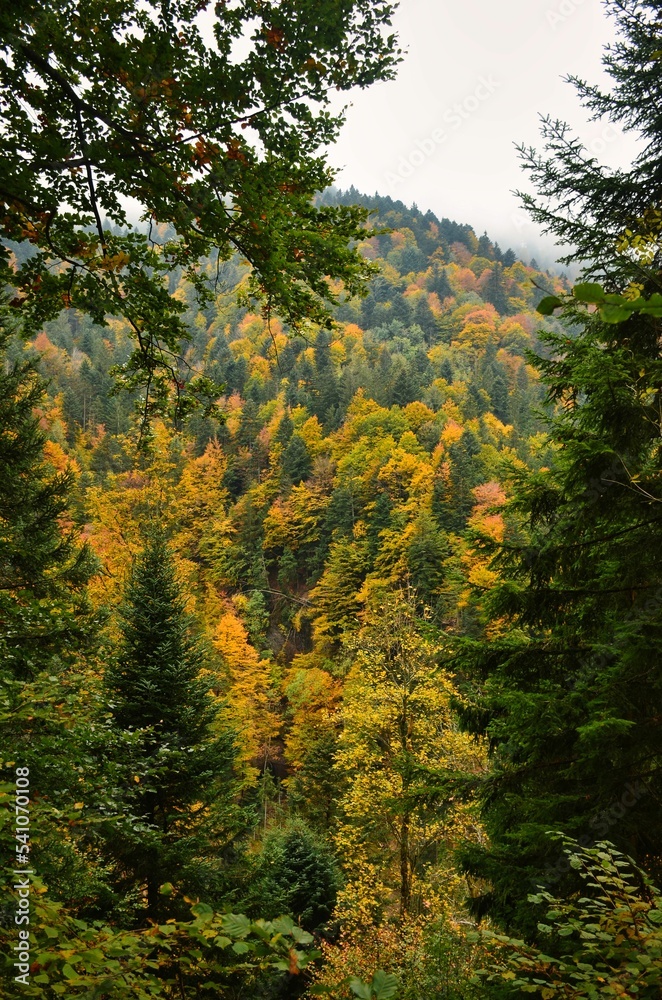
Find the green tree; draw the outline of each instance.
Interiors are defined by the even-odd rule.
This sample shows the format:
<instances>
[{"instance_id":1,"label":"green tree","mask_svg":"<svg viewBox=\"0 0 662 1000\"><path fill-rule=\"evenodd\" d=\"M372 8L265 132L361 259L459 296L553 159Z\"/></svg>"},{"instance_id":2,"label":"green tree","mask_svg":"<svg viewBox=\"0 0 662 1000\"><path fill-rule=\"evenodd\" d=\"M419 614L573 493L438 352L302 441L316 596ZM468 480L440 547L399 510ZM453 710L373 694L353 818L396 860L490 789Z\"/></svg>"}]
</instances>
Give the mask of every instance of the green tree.
<instances>
[{"instance_id":1,"label":"green tree","mask_svg":"<svg viewBox=\"0 0 662 1000\"><path fill-rule=\"evenodd\" d=\"M490 270L487 280L483 288L483 296L486 301L491 303L501 315L507 314L509 310L509 306L505 282L503 276L503 266L500 262L496 262Z\"/></svg>"},{"instance_id":2,"label":"green tree","mask_svg":"<svg viewBox=\"0 0 662 1000\"><path fill-rule=\"evenodd\" d=\"M292 485L297 485L303 480L310 476L312 469L312 461L306 445L302 437L293 433L283 454L282 463L283 474Z\"/></svg>"},{"instance_id":3,"label":"green tree","mask_svg":"<svg viewBox=\"0 0 662 1000\"><path fill-rule=\"evenodd\" d=\"M74 474L55 471L45 453L46 438L36 411L44 404L45 387L34 358L9 361L13 323L0 306L0 728L2 748L2 777L13 787L18 766L27 788L37 791L40 804L31 801L30 834L26 841L15 840L14 802L5 795L3 805L12 802L12 815L1 825L3 865L9 866L5 885L9 888L20 846L28 868L37 870L57 897L69 899L74 906L101 888L104 872L94 869L81 846L80 830L71 813L75 801L91 790L94 761L89 749L94 737L81 713L86 655L92 660L97 622L87 601L86 584L98 566L87 547L80 544L72 518ZM0 903L2 910L13 912L15 897Z\"/></svg>"},{"instance_id":4,"label":"green tree","mask_svg":"<svg viewBox=\"0 0 662 1000\"><path fill-rule=\"evenodd\" d=\"M640 151L629 166L614 170L591 155L566 122L548 117L543 120L544 154L528 147L520 147L521 162L538 194L520 193L520 198L534 220L568 249L561 263L580 262L585 276L595 276L618 288L642 279L641 255L629 252L622 242L627 230L659 264L659 165L662 154L662 130L657 116L653 112L662 94L662 69L658 53L660 40L659 8L655 0L606 0L604 7L613 21L619 43L605 49L602 62L613 85L605 90L571 75L569 79L593 119L605 120L641 137ZM615 245L623 251L614 253Z\"/></svg>"},{"instance_id":5,"label":"green tree","mask_svg":"<svg viewBox=\"0 0 662 1000\"><path fill-rule=\"evenodd\" d=\"M253 909L268 919L286 914L292 916L305 930L314 930L330 920L341 881L340 871L330 848L301 821L295 821L283 829L269 832L266 837L251 876L251 896L254 901Z\"/></svg>"},{"instance_id":6,"label":"green tree","mask_svg":"<svg viewBox=\"0 0 662 1000\"><path fill-rule=\"evenodd\" d=\"M4 325L0 333L0 652L3 674L25 681L46 669L56 673L61 660L75 654L89 625L89 611L85 597L85 585L96 565L88 548L77 544L77 530L63 528L62 521L69 513L74 476L72 472L56 473L44 458L45 437L34 410L42 403L45 389L34 359L12 363L5 360L7 344L12 332L5 313L0 318Z\"/></svg>"},{"instance_id":7,"label":"green tree","mask_svg":"<svg viewBox=\"0 0 662 1000\"><path fill-rule=\"evenodd\" d=\"M105 675L115 744L122 755L119 761L126 818L105 824L106 844L118 867L117 887L132 897L138 915L156 919L167 906L159 887L168 881L184 891L213 895L218 886L221 856L236 834L239 814L232 808L234 740L232 733L214 734L215 709L209 692L210 680L200 675L205 663L203 650L195 636L175 574L173 560L161 530L153 529L145 536L145 546L132 571L119 614L120 646Z\"/></svg>"},{"instance_id":8,"label":"green tree","mask_svg":"<svg viewBox=\"0 0 662 1000\"><path fill-rule=\"evenodd\" d=\"M662 681L658 667L662 645L662 570L660 551L662 397L659 352L662 320L634 310L628 319L614 323L582 308L581 297L597 287L580 283L566 312L571 328L543 336L547 356L537 360L555 415L551 423L552 466L537 473L514 474L509 536L503 546L492 546L500 579L484 601L485 616L500 625L489 641L468 643L455 663L474 678L465 717L472 730L489 736L494 768L483 790L483 816L491 846L471 847L463 855L468 870L492 882L476 906L508 925L535 934L534 916L526 904L527 891L551 880L562 894L577 887L572 870L556 870L557 854L545 831L558 829L586 844L605 835L656 877L662 869L662 808L657 791L661 778ZM601 271L620 289L632 278L637 245L621 252L610 237L629 218L658 202L646 156L632 170L610 173L578 155L576 147L565 142L537 177L543 199L564 199L563 220L547 222L559 238L576 239L579 256L591 257L586 273ZM649 140L662 134L648 103L633 103L661 81L659 60L650 47L659 31L652 26L654 3L608 3L624 38L605 58L616 85L608 100L582 84L579 89L591 108L610 110L612 118L636 126ZM651 290L660 278L655 259L639 272Z\"/></svg>"},{"instance_id":9,"label":"green tree","mask_svg":"<svg viewBox=\"0 0 662 1000\"><path fill-rule=\"evenodd\" d=\"M179 266L203 298L210 288L199 258L211 256L221 263L236 252L253 265L248 289L295 326L307 320L330 323L327 303L334 300L328 278L340 279L351 293L359 291L371 268L350 242L361 238L366 211L348 206L313 205L312 196L328 186L334 174L319 149L336 138L344 115L329 113L330 94L392 77L399 57L394 36L386 33L394 7L382 0L357 0L264 7L249 0L228 7L189 0L115 2L56 0L47 7L31 2L5 7L0 18L2 104L0 110L0 196L3 201L1 279L17 290L11 304L34 330L70 303L103 324L109 314L122 316L132 331L136 349L120 373L127 386L143 389L143 416L171 406L182 416L197 398L213 398L218 389L201 375L190 378L179 354L181 339L188 337L184 303L171 295L165 276ZM126 197L139 203L146 226L126 231ZM241 58L235 59L235 44L248 33L251 41ZM18 242L15 269L6 240Z\"/></svg>"}]
</instances>

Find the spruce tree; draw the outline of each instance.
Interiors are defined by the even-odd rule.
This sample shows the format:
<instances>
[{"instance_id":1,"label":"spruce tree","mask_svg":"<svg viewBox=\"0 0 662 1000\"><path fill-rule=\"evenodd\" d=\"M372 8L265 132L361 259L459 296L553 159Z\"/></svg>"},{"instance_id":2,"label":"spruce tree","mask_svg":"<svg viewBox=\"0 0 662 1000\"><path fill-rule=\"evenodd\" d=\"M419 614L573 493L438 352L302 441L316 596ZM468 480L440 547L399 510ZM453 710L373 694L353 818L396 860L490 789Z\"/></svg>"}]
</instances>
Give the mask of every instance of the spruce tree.
<instances>
[{"instance_id":1,"label":"spruce tree","mask_svg":"<svg viewBox=\"0 0 662 1000\"><path fill-rule=\"evenodd\" d=\"M500 262L496 262L491 269L483 289L483 296L485 300L493 305L499 314L506 315L509 310L509 306L505 283L503 277L503 266Z\"/></svg>"},{"instance_id":2,"label":"spruce tree","mask_svg":"<svg viewBox=\"0 0 662 1000\"><path fill-rule=\"evenodd\" d=\"M59 830L51 810L71 811L73 788L77 797L88 792L90 733L85 721L74 717L83 656L91 650L95 624L86 596L86 584L97 565L87 548L79 544L71 513L74 477L71 472L55 472L45 454L46 437L35 410L44 403L45 385L38 372L36 357L9 361L13 324L7 322L6 311L0 303L0 723L3 781L16 781L15 766L29 769L29 786L37 793L31 803L29 840L16 841L17 822L9 822L9 805L14 814L13 801L5 794L0 866L8 868L6 886L12 885L11 867L16 867L17 847L30 846L30 867L36 870L54 897L64 898L74 906L102 879L87 862L80 845L81 827ZM0 897L0 912L13 913L16 897Z\"/></svg>"},{"instance_id":3,"label":"spruce tree","mask_svg":"<svg viewBox=\"0 0 662 1000\"><path fill-rule=\"evenodd\" d=\"M95 563L87 547L78 545L75 530L62 528L62 521L69 509L73 480L72 472L54 472L44 459L45 436L34 410L42 403L45 386L38 373L35 359L10 363L4 361L11 330L6 326L0 330L0 662L6 674L20 680L32 679L41 670L56 671L59 664L74 653L87 631L89 610L86 604L84 586L94 569Z\"/></svg>"},{"instance_id":4,"label":"spruce tree","mask_svg":"<svg viewBox=\"0 0 662 1000\"><path fill-rule=\"evenodd\" d=\"M609 323L577 304L566 308L567 332L544 335L545 357L537 361L556 413L551 425L554 465L537 473L515 473L507 542L496 548L493 566L501 573L485 604L486 618L499 625L486 642L466 643L454 666L469 681L463 715L469 728L490 738L494 770L482 789L483 817L490 844L468 848L463 856L467 870L492 884L474 904L506 925L535 935L535 918L525 898L539 883L553 888L555 894L576 891L578 881L547 832L556 829L575 837L583 847L607 837L657 878L662 868L662 678L659 667L662 650L662 416L660 377L661 319L635 311L626 321ZM611 96L580 83L579 89L590 109L638 130L649 142L630 170L610 171L584 156L559 123L545 123L549 159L526 154L542 199L525 198L535 217L563 240L576 244L566 259L588 258L583 277L603 275L613 289L623 290L635 275L646 293L660 286L661 258L652 243L616 246L616 236L629 226L634 235L645 225L660 228L654 217L659 201L659 170L662 136L657 109L662 81L658 3L629 1L606 4L617 19L621 38L604 60L616 84Z\"/></svg>"},{"instance_id":5,"label":"spruce tree","mask_svg":"<svg viewBox=\"0 0 662 1000\"><path fill-rule=\"evenodd\" d=\"M657 110L662 102L662 65L660 61L660 8L657 0L605 0L606 13L612 17L618 42L605 48L603 64L614 85L608 91L570 75L569 79L593 119L606 121L641 137L640 151L629 167L615 169L598 161L565 122L549 117L543 119L544 154L526 146L519 148L523 166L539 195L520 193L521 200L539 226L568 248L560 263L581 263L585 276L602 278L617 289L642 278L641 262L637 254L613 251L628 230L648 243L650 236L659 259L660 163L662 159L662 130Z\"/></svg>"},{"instance_id":6,"label":"spruce tree","mask_svg":"<svg viewBox=\"0 0 662 1000\"><path fill-rule=\"evenodd\" d=\"M158 887L167 882L190 894L216 895L222 876L220 865L223 852L229 847L239 818L232 805L234 744L232 733L214 734L215 712L208 681L201 673L206 661L176 579L173 559L160 528L154 527L145 535L145 546L133 568L119 613L120 646L105 675L114 740L122 755L117 762L123 786L125 818L106 824L107 847L117 864L117 889L133 900L137 918L159 918L167 907Z\"/></svg>"},{"instance_id":7,"label":"spruce tree","mask_svg":"<svg viewBox=\"0 0 662 1000\"><path fill-rule=\"evenodd\" d=\"M297 485L303 480L310 476L312 469L312 461L306 445L300 435L293 433L283 455L282 466L283 474L292 485Z\"/></svg>"}]
</instances>

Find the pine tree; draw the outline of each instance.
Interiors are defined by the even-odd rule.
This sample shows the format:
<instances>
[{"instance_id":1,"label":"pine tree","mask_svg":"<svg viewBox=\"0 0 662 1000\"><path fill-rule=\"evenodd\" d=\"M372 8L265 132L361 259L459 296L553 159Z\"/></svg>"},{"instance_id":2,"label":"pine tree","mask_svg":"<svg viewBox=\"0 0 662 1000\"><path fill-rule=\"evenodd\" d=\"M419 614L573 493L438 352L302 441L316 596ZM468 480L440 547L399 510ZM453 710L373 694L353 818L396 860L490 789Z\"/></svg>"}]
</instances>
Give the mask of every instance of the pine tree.
<instances>
[{"instance_id":1,"label":"pine tree","mask_svg":"<svg viewBox=\"0 0 662 1000\"><path fill-rule=\"evenodd\" d=\"M412 309L407 299L401 293L397 292L393 295L392 306L392 314L393 318L401 322L406 328L412 323Z\"/></svg>"},{"instance_id":2,"label":"pine tree","mask_svg":"<svg viewBox=\"0 0 662 1000\"><path fill-rule=\"evenodd\" d=\"M75 719L84 656L92 653L96 624L87 600L86 585L98 565L87 548L79 544L71 513L74 477L71 472L55 473L45 455L46 439L35 410L43 405L45 385L38 373L36 359L9 361L12 329L0 304L0 722L3 780L16 781L15 767L28 768L30 788L39 791L31 805L29 839L22 844L14 835L23 828L13 821L14 802L4 795L1 842L4 881L9 888L18 845L30 847L30 868L36 867L52 894L76 906L104 877L89 864L81 847L79 828L59 829L52 817L71 809L73 788L77 797L89 790L91 734L86 719ZM15 906L15 896L0 897L0 911L10 915Z\"/></svg>"},{"instance_id":3,"label":"pine tree","mask_svg":"<svg viewBox=\"0 0 662 1000\"><path fill-rule=\"evenodd\" d=\"M483 817L491 846L473 847L463 855L467 870L492 882L475 906L506 924L535 936L535 919L525 900L528 892L543 883L562 894L577 890L577 879L547 835L550 830L564 831L586 846L606 836L657 878L662 870L662 729L662 584L661 481L662 395L659 372L662 320L636 311L626 320L610 324L576 304L565 311L571 330L544 336L546 356L538 360L551 404L559 404L550 429L555 448L552 468L515 476L510 539L496 548L493 568L500 570L500 582L490 592L484 611L497 630L488 641L467 645L455 668L474 678L464 717L472 730L490 737L494 770L483 790ZM542 200L525 199L536 219L576 246L567 259L589 258L583 277L599 274L620 289L636 274L646 291L659 286L659 255L650 244L640 257L637 243L615 251L616 236L629 226L639 235L648 208L648 229L657 227L658 178L662 132L654 109L662 86L658 3L628 1L608 3L623 37L604 59L616 85L607 97L582 83L578 87L588 106L640 130L648 143L629 171L611 171L587 160L560 123L545 123L551 158L532 169ZM561 200L564 211L556 217L553 205Z\"/></svg>"},{"instance_id":4,"label":"pine tree","mask_svg":"<svg viewBox=\"0 0 662 1000\"><path fill-rule=\"evenodd\" d=\"M479 237L477 255L487 259L495 259L495 246L493 246L485 231L481 237Z\"/></svg>"},{"instance_id":5,"label":"pine tree","mask_svg":"<svg viewBox=\"0 0 662 1000\"><path fill-rule=\"evenodd\" d=\"M441 267L435 263L431 277L428 282L427 286L429 291L435 292L442 304L445 298L452 296L453 292L447 277L446 269Z\"/></svg>"},{"instance_id":6,"label":"pine tree","mask_svg":"<svg viewBox=\"0 0 662 1000\"><path fill-rule=\"evenodd\" d=\"M134 901L138 917L157 919L167 909L166 898L158 892L161 885L168 882L187 892L213 894L221 878L219 854L231 843L237 818L232 807L234 745L230 732L217 737L211 732L216 712L209 691L210 682L201 675L206 659L195 635L175 574L173 559L160 528L154 527L146 534L144 549L134 565L119 614L120 647L106 671L105 680L114 738L122 756L116 761L122 779L125 819L105 824L106 846L117 865L117 889Z\"/></svg>"},{"instance_id":7,"label":"pine tree","mask_svg":"<svg viewBox=\"0 0 662 1000\"><path fill-rule=\"evenodd\" d=\"M500 262L496 262L491 269L486 282L483 288L483 296L485 300L493 305L499 314L506 315L509 310L509 306L505 283L503 277L503 266Z\"/></svg>"},{"instance_id":8,"label":"pine tree","mask_svg":"<svg viewBox=\"0 0 662 1000\"><path fill-rule=\"evenodd\" d=\"M252 909L262 918L273 919L285 913L293 916L299 925L310 931L320 927L331 918L341 878L339 868L329 847L299 820L284 829L271 831L266 837L251 878Z\"/></svg>"},{"instance_id":9,"label":"pine tree","mask_svg":"<svg viewBox=\"0 0 662 1000\"><path fill-rule=\"evenodd\" d=\"M290 416L289 410L286 410L278 425L278 429L275 436L275 440L286 447L291 438L294 430L294 426Z\"/></svg>"},{"instance_id":10,"label":"pine tree","mask_svg":"<svg viewBox=\"0 0 662 1000\"><path fill-rule=\"evenodd\" d=\"M292 485L297 485L303 480L310 476L312 469L312 461L305 442L301 436L293 433L283 455L282 464L283 474Z\"/></svg>"},{"instance_id":11,"label":"pine tree","mask_svg":"<svg viewBox=\"0 0 662 1000\"><path fill-rule=\"evenodd\" d=\"M605 120L641 136L641 150L629 167L615 170L591 155L565 122L548 117L543 120L544 155L527 146L520 149L522 164L540 197L522 192L519 196L535 221L569 249L561 263L581 262L585 276L605 279L611 287L623 288L631 281L641 281L641 262L637 253L613 252L628 230L645 244L659 264L659 196L662 131L656 109L662 99L662 69L659 58L660 36L660 12L657 0L606 0L605 9L614 20L618 43L605 49L602 62L614 85L605 91L573 76L569 78L592 118Z\"/></svg>"},{"instance_id":12,"label":"pine tree","mask_svg":"<svg viewBox=\"0 0 662 1000\"><path fill-rule=\"evenodd\" d=\"M433 346L437 331L437 324L434 315L431 310L426 297L421 297L417 302L414 311L414 322L420 327L424 334L428 345Z\"/></svg>"},{"instance_id":13,"label":"pine tree","mask_svg":"<svg viewBox=\"0 0 662 1000\"><path fill-rule=\"evenodd\" d=\"M43 400L44 386L33 359L6 365L4 358L11 331L5 327L0 334L0 663L7 674L21 680L29 679L45 668L57 673L57 664L74 652L84 637L89 610L85 601L84 586L96 566L88 548L77 546L75 530L62 529L62 520L69 510L73 479L72 472L55 473L44 461L45 436L33 411Z\"/></svg>"}]
</instances>

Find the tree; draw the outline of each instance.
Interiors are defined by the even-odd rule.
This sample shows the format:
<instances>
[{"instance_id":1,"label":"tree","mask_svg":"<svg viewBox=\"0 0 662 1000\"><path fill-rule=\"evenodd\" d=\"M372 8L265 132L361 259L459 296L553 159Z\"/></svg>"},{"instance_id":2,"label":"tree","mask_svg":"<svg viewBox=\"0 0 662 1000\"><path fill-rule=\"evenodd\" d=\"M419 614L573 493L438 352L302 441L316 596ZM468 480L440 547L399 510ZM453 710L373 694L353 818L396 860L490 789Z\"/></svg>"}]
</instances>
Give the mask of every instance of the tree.
<instances>
[{"instance_id":1,"label":"tree","mask_svg":"<svg viewBox=\"0 0 662 1000\"><path fill-rule=\"evenodd\" d=\"M295 821L284 829L271 831L266 836L252 873L251 882L251 895L254 900L254 909L268 919L286 914L292 916L305 930L313 931L328 921L332 914L341 880L340 871L329 847L300 821Z\"/></svg>"},{"instance_id":2,"label":"tree","mask_svg":"<svg viewBox=\"0 0 662 1000\"><path fill-rule=\"evenodd\" d=\"M437 331L437 326L436 321L428 302L427 297L424 295L417 300L414 310L414 322L420 327L424 334L428 344L432 345Z\"/></svg>"},{"instance_id":3,"label":"tree","mask_svg":"<svg viewBox=\"0 0 662 1000\"><path fill-rule=\"evenodd\" d=\"M446 475L436 480L433 493L432 512L440 527L446 531L459 532L464 528L473 504L473 488L477 486L483 476L483 469L480 460L480 443L475 433L470 429L466 429L458 441L451 444L448 450L448 467Z\"/></svg>"},{"instance_id":4,"label":"tree","mask_svg":"<svg viewBox=\"0 0 662 1000\"><path fill-rule=\"evenodd\" d=\"M0 316L0 475L0 640L0 659L4 675L23 681L34 677L43 669L55 674L63 659L70 657L82 643L90 623L84 585L97 567L88 547L78 545L76 531L71 522L70 505L74 478L72 470L57 473L47 462L44 453L45 437L34 410L42 403L45 389L34 359L12 363L6 360L7 344L14 330L4 308Z\"/></svg>"},{"instance_id":5,"label":"tree","mask_svg":"<svg viewBox=\"0 0 662 1000\"><path fill-rule=\"evenodd\" d=\"M452 289L448 280L446 269L441 267L435 262L430 279L428 280L427 287L430 291L436 293L441 303L447 298L453 295Z\"/></svg>"},{"instance_id":6,"label":"tree","mask_svg":"<svg viewBox=\"0 0 662 1000\"><path fill-rule=\"evenodd\" d=\"M509 310L509 306L505 283L503 276L503 265L499 262L495 262L491 269L489 269L487 278L482 287L483 298L494 306L498 313L505 316Z\"/></svg>"},{"instance_id":7,"label":"tree","mask_svg":"<svg viewBox=\"0 0 662 1000\"><path fill-rule=\"evenodd\" d=\"M344 785L336 841L346 870L347 884L339 893L339 905L350 926L369 926L389 914L403 920L412 913L421 912L422 899L442 895L437 904L444 906L458 887L443 851L461 826L457 814L448 828L444 825L453 809L452 794L444 801L430 794L425 784L430 769L479 771L482 763L482 748L458 732L449 708L453 685L439 663L439 650L432 641L422 635L412 598L402 593L394 595L376 589L362 615L362 630L346 644L354 662L345 684L342 713L343 729L336 754L336 767ZM444 876L435 883L435 866L445 866Z\"/></svg>"},{"instance_id":8,"label":"tree","mask_svg":"<svg viewBox=\"0 0 662 1000\"><path fill-rule=\"evenodd\" d=\"M179 267L203 297L210 290L206 271L197 265L202 256L222 262L237 252L253 266L246 291L263 299L267 314L276 309L295 327L307 319L329 324L326 302L335 300L328 279L339 279L355 294L372 269L349 241L361 239L366 211L346 206L312 206L312 196L329 185L334 175L319 148L335 139L344 117L328 113L330 93L392 77L399 55L394 36L385 34L394 8L382 0L351 0L342 4L305 1L293 7L257 6L250 0L228 7L184 0L110 3L57 0L46 9L33 1L4 9L1 17L0 196L3 202L1 279L17 290L11 303L33 330L69 304L89 313L101 324L109 314L125 318L137 347L120 372L126 385L143 390L143 418L172 404L180 417L198 397L213 399L219 389L200 375L189 378L179 353L181 340L187 336L183 302L170 295L164 276ZM127 230L126 198L137 200L147 227ZM247 32L251 32L248 53L235 61L234 45ZM7 239L19 244L15 255L8 249Z\"/></svg>"},{"instance_id":9,"label":"tree","mask_svg":"<svg viewBox=\"0 0 662 1000\"><path fill-rule=\"evenodd\" d=\"M159 894L159 886L170 882L187 893L213 892L222 853L237 833L238 819L232 807L234 735L228 731L216 736L212 729L216 713L209 691L210 681L200 674L205 664L202 647L194 635L175 574L173 560L162 532L154 527L145 537L145 545L131 572L119 616L120 646L104 675L111 718L111 735L120 755L118 763L126 817L105 823L106 846L117 866L117 887L134 903L137 917L156 919L167 909L167 897Z\"/></svg>"},{"instance_id":10,"label":"tree","mask_svg":"<svg viewBox=\"0 0 662 1000\"><path fill-rule=\"evenodd\" d=\"M603 291L596 285L580 281L565 314L571 328L543 336L547 357L537 359L555 414L551 422L552 466L535 473L514 472L505 545L484 538L481 547L492 554L501 578L483 598L490 640L467 642L455 665L474 679L466 724L491 740L493 771L483 790L483 816L491 846L469 848L463 857L468 870L492 881L477 906L505 924L535 936L534 916L526 904L527 891L552 879L561 894L577 888L573 870L556 871L555 850L545 832L557 828L586 845L605 835L655 876L662 870L662 808L656 791L661 779L662 686L658 666L662 645L662 567L660 563L660 413L659 346L662 324L660 317L635 310L625 319L586 310L581 296ZM661 80L659 60L651 53L653 3L609 3L625 39L605 57L616 86L609 99L582 84L579 91L589 103L640 129L652 145L631 171L608 172L580 156L575 145L566 143L536 176L543 199L564 199L563 220L546 217L557 236L576 239L581 257L590 257L585 274L603 273L614 286L623 288L637 271L652 290L659 280L659 261L642 272L636 248L618 249L611 237L631 217L658 202L649 159L659 124L647 104L632 104Z\"/></svg>"},{"instance_id":11,"label":"tree","mask_svg":"<svg viewBox=\"0 0 662 1000\"><path fill-rule=\"evenodd\" d=\"M605 10L614 19L618 42L604 50L603 64L614 85L608 92L573 76L568 78L593 119L605 119L642 137L641 150L629 167L614 170L591 155L565 122L549 117L543 119L544 155L529 147L520 147L521 162L540 196L520 192L520 198L534 220L569 249L561 263L581 262L585 276L604 278L611 287L620 288L642 280L641 254L628 252L628 239L634 240L653 266L659 265L659 166L662 155L662 132L658 118L652 111L662 97L662 70L658 54L660 37L659 8L655 0L606 0ZM622 251L614 254L615 245Z\"/></svg>"},{"instance_id":12,"label":"tree","mask_svg":"<svg viewBox=\"0 0 662 1000\"><path fill-rule=\"evenodd\" d=\"M295 486L299 484L310 476L312 469L312 462L305 442L299 434L292 434L282 457L282 469L284 477Z\"/></svg>"}]
</instances>

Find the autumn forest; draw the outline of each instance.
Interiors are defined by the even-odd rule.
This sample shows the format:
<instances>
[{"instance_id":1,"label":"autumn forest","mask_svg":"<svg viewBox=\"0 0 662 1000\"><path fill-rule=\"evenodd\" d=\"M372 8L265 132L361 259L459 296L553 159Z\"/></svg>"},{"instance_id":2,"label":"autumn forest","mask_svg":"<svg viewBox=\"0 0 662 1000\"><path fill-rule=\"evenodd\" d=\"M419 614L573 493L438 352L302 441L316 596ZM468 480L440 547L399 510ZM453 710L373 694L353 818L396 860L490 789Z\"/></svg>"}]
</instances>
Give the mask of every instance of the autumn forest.
<instances>
[{"instance_id":1,"label":"autumn forest","mask_svg":"<svg viewBox=\"0 0 662 1000\"><path fill-rule=\"evenodd\" d=\"M658 5L650 0L606 0L620 42L604 54L612 91L573 80L587 111L637 130L644 150L627 171L602 167L560 121L543 120L541 151L519 149L523 170L539 195L523 194L524 208L561 246L558 266L545 268L464 223L394 199L338 187L325 156L344 119L328 110L328 93L393 78L404 55L390 27L394 8L380 0L208 3L56 0L47 11L30 2L0 13L0 271L0 693L1 997L191 1000L195 998L421 1000L659 998L662 987L662 612L661 517L662 131L652 110L662 97Z\"/></svg>"}]
</instances>

